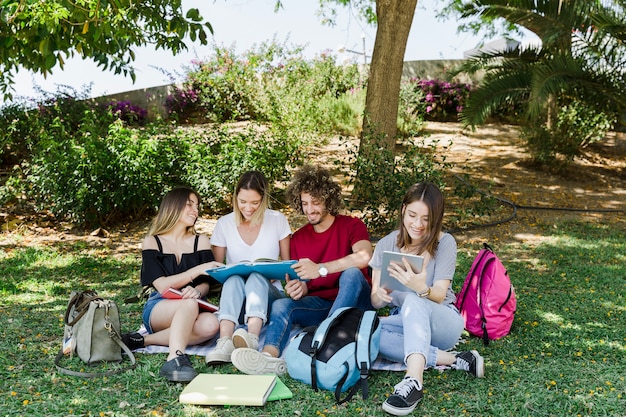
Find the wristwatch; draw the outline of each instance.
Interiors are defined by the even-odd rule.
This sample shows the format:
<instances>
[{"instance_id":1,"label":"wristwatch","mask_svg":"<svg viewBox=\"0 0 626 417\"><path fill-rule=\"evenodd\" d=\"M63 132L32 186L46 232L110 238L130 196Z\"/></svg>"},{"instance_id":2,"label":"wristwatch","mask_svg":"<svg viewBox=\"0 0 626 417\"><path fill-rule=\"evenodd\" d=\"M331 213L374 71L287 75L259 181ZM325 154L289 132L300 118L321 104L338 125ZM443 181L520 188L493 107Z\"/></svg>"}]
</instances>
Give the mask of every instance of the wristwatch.
<instances>
[{"instance_id":1,"label":"wristwatch","mask_svg":"<svg viewBox=\"0 0 626 417\"><path fill-rule=\"evenodd\" d=\"M320 263L318 272L321 277L326 277L328 274L328 270L322 263L321 265Z\"/></svg>"}]
</instances>

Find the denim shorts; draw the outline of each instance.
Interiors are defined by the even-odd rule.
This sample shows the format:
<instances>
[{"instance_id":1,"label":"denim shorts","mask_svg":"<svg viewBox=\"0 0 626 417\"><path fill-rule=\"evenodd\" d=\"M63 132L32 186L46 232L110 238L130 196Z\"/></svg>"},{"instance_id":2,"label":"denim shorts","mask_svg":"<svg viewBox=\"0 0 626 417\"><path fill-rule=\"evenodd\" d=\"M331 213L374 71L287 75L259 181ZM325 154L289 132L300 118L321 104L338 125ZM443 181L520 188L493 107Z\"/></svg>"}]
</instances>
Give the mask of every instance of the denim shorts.
<instances>
[{"instance_id":1,"label":"denim shorts","mask_svg":"<svg viewBox=\"0 0 626 417\"><path fill-rule=\"evenodd\" d=\"M155 291L150 294L150 295L144 306L142 315L142 319L144 326L148 333L152 334L153 332L150 323L150 318L152 311L156 304L164 299L159 292Z\"/></svg>"}]
</instances>

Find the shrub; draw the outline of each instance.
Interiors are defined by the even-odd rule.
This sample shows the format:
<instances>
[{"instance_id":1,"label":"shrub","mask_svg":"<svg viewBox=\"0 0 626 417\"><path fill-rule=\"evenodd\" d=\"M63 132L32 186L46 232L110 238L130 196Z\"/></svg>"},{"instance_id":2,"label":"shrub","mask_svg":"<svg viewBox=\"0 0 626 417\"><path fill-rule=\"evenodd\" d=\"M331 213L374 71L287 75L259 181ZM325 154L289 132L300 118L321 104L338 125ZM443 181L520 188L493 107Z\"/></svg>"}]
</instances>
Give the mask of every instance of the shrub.
<instances>
[{"instance_id":1,"label":"shrub","mask_svg":"<svg viewBox=\"0 0 626 417\"><path fill-rule=\"evenodd\" d=\"M57 125L45 132L35 152L27 173L38 209L47 209L56 216L89 226L96 225L103 226L123 218L131 218L141 215L145 210L156 207L159 197L155 191L163 189L165 185L179 183L182 170L181 159L187 154L185 140L169 131L162 125L140 130L127 127L120 120L110 125L109 131L104 135L95 134L99 129L96 112L84 114L79 133L67 134Z\"/></svg>"},{"instance_id":2,"label":"shrub","mask_svg":"<svg viewBox=\"0 0 626 417\"><path fill-rule=\"evenodd\" d=\"M343 93L337 98L328 95L319 100L320 115L319 126L325 133L331 133L343 135L357 136L361 130L362 124L362 116L364 111L366 90L360 88L356 89L352 89L347 92Z\"/></svg>"},{"instance_id":3,"label":"shrub","mask_svg":"<svg viewBox=\"0 0 626 417\"><path fill-rule=\"evenodd\" d=\"M332 55L324 54L308 61L301 57L302 47L290 46L273 41L264 43L240 56L236 56L232 49L216 48L212 57L205 61L196 61L188 71L182 87L175 90L167 99L168 112L180 120L192 114L201 114L209 121L222 122L238 120L254 120L260 122L269 122L276 132L290 131L328 134L333 132L333 126L343 126L354 132L354 120L360 117L362 110L354 108L350 91L358 90L362 81L357 65L338 66ZM334 109L340 109L340 116L336 116Z\"/></svg>"},{"instance_id":4,"label":"shrub","mask_svg":"<svg viewBox=\"0 0 626 417\"><path fill-rule=\"evenodd\" d=\"M414 83L410 82L402 82L399 95L398 120L398 134L405 137L414 136L423 128L424 116L426 112L426 106L424 98L424 92L420 89L415 87Z\"/></svg>"},{"instance_id":5,"label":"shrub","mask_svg":"<svg viewBox=\"0 0 626 417\"><path fill-rule=\"evenodd\" d=\"M417 138L406 139L399 144L397 153L387 148L382 137L369 138L370 147L366 149L360 149L346 141L344 145L349 156L349 172L344 172L348 185L358 189L353 195L358 199L351 201L351 208L361 211L363 219L373 236L382 236L395 229L403 196L410 185L422 181L431 181L443 188L443 170L447 165L444 158L438 161L435 156L436 142L426 146L424 141ZM368 156L367 152L373 152L377 157ZM342 164L337 160L336 165Z\"/></svg>"},{"instance_id":6,"label":"shrub","mask_svg":"<svg viewBox=\"0 0 626 417\"><path fill-rule=\"evenodd\" d=\"M257 114L256 105L257 100L256 81L256 75L257 67L255 62L245 58L238 58L232 49L216 47L212 58L205 62L195 62L195 67L188 71L183 91L193 91L197 96L195 103L209 121L216 122L223 122L255 118Z\"/></svg>"},{"instance_id":7,"label":"shrub","mask_svg":"<svg viewBox=\"0 0 626 417\"><path fill-rule=\"evenodd\" d=\"M275 61L281 63L272 67L270 71L262 73L263 96L261 98L261 110L266 120L271 123L273 129L295 131L303 131L315 134L329 134L336 133L332 126L354 124L354 119L360 117L362 110L355 107L354 92L361 90L361 79L357 65L338 66L334 57L329 54L322 54L310 61L303 60L299 55L299 49L291 51L280 49L281 55L275 55ZM268 57L276 51L270 45L267 50ZM333 115L333 109L341 109L341 116Z\"/></svg>"},{"instance_id":8,"label":"shrub","mask_svg":"<svg viewBox=\"0 0 626 417\"><path fill-rule=\"evenodd\" d=\"M133 104L128 100L123 101L114 101L104 105L105 109L111 112L114 117L125 122L130 125L145 125L148 114L147 110L139 106Z\"/></svg>"},{"instance_id":9,"label":"shrub","mask_svg":"<svg viewBox=\"0 0 626 417\"><path fill-rule=\"evenodd\" d=\"M30 147L34 140L32 133L32 122L30 113L33 109L24 102L17 102L3 106L0 112L0 166L6 166L15 164L28 156Z\"/></svg>"},{"instance_id":10,"label":"shrub","mask_svg":"<svg viewBox=\"0 0 626 417\"><path fill-rule=\"evenodd\" d=\"M542 164L554 167L565 165L582 153L583 149L590 144L603 139L616 122L617 118L615 114L604 111L579 100L568 100L560 99L556 125L552 128L546 127L544 116L542 125L541 119L534 124L528 124L521 129L521 136L525 141L528 149L534 160Z\"/></svg>"},{"instance_id":11,"label":"shrub","mask_svg":"<svg viewBox=\"0 0 626 417\"><path fill-rule=\"evenodd\" d=\"M232 194L238 179L245 171L255 169L264 173L271 184L288 179L288 169L298 164L300 143L295 139L287 137L274 137L257 127L250 126L245 129L234 130L227 126L217 126L214 130L206 133L191 145L187 156L183 181L194 186L203 197L204 206L212 213L223 213L232 209Z\"/></svg>"},{"instance_id":12,"label":"shrub","mask_svg":"<svg viewBox=\"0 0 626 417\"><path fill-rule=\"evenodd\" d=\"M117 119L122 120L131 125L142 125L146 123L147 111L139 106L133 105L130 101L112 102L101 106L89 98L89 89L79 93L69 87L65 87L54 93L42 93L43 97L40 101L31 103L23 102L12 103L3 107L0 111L0 157L2 157L2 165L18 163L29 158L31 150L36 147L41 137L46 136L46 131L52 127L63 135L71 135L82 131L85 120L90 120L89 131L96 135L106 135L110 125ZM87 113L93 115L86 118Z\"/></svg>"},{"instance_id":13,"label":"shrub","mask_svg":"<svg viewBox=\"0 0 626 417\"><path fill-rule=\"evenodd\" d=\"M190 87L182 88L174 87L174 91L166 97L165 106L169 115L175 117L179 120L183 120L191 114L196 112L198 109L197 105L199 98L197 92Z\"/></svg>"},{"instance_id":14,"label":"shrub","mask_svg":"<svg viewBox=\"0 0 626 417\"><path fill-rule=\"evenodd\" d=\"M410 100L407 106L409 110L414 109L414 111L424 111L424 116L426 120L439 121L456 121L459 113L463 110L464 105L471 89L468 84L450 82L438 80L421 80L413 78L406 82L408 85L403 86L404 94ZM411 89L416 90L411 93Z\"/></svg>"}]
</instances>

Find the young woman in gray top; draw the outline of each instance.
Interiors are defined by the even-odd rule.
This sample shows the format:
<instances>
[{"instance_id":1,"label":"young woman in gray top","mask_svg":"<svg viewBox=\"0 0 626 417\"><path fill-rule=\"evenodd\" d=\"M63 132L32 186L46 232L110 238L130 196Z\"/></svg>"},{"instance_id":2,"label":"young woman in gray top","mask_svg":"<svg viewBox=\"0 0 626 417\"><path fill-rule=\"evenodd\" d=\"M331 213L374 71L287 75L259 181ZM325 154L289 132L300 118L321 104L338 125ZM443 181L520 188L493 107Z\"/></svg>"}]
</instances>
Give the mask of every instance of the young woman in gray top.
<instances>
[{"instance_id":1,"label":"young woman in gray top","mask_svg":"<svg viewBox=\"0 0 626 417\"><path fill-rule=\"evenodd\" d=\"M458 341L464 328L464 321L454 305L455 299L452 282L456 264L456 243L452 235L442 232L444 201L441 191L432 183L419 183L410 187L404 198L400 212L398 229L381 239L376 246L370 265L372 269L372 304L376 309L391 305L390 316L381 318L380 354L391 361L404 362L407 367L405 378L394 387L394 392L383 404L383 410L394 415L406 415L412 412L422 398L424 368L439 365L446 365L467 371L478 377L484 377L484 360L476 351L457 353L448 352ZM380 286L383 251L390 251L424 256L424 266L418 274L414 272L407 259L403 258L402 264L391 263L388 269L389 275L407 287L405 291L396 290L392 291Z\"/></svg>"}]
</instances>

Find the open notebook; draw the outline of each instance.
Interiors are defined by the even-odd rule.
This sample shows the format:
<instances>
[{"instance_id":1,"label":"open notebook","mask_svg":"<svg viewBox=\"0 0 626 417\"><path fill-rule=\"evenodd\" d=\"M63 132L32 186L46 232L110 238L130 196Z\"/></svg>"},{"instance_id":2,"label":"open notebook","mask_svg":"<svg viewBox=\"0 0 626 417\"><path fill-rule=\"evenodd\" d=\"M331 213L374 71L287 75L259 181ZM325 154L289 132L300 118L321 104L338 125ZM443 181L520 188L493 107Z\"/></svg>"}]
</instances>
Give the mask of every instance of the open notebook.
<instances>
[{"instance_id":1,"label":"open notebook","mask_svg":"<svg viewBox=\"0 0 626 417\"><path fill-rule=\"evenodd\" d=\"M269 280L280 280L285 281L285 274L289 275L291 279L299 279L294 269L290 267L298 261L292 260L287 260L281 261L269 259L258 259L254 261L243 261L207 270L206 273L218 281L222 283L232 275L239 275L246 278L253 272L259 273Z\"/></svg>"},{"instance_id":2,"label":"open notebook","mask_svg":"<svg viewBox=\"0 0 626 417\"><path fill-rule=\"evenodd\" d=\"M202 373L197 375L184 389L179 396L179 403L199 405L232 405L263 406L266 402L276 384L278 376L272 375L215 374L206 374Z\"/></svg>"}]
</instances>

